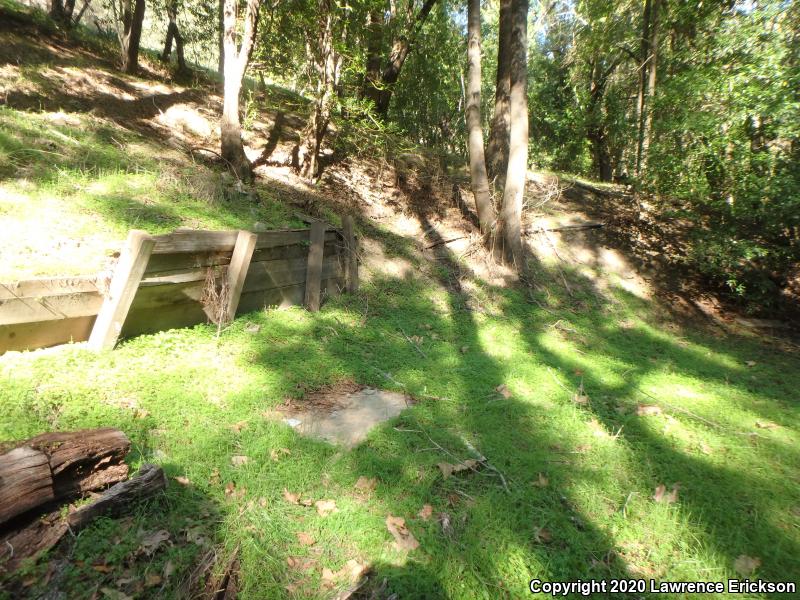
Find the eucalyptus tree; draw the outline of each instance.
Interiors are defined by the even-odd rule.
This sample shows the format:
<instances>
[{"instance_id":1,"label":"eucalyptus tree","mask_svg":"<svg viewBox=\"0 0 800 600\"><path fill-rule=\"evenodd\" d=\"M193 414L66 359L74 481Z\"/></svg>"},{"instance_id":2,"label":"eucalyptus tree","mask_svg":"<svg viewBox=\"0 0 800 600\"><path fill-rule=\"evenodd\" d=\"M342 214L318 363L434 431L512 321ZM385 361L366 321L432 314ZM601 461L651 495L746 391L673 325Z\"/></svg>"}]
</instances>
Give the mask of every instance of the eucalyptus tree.
<instances>
[{"instance_id":1,"label":"eucalyptus tree","mask_svg":"<svg viewBox=\"0 0 800 600\"><path fill-rule=\"evenodd\" d=\"M253 177L252 166L244 151L241 133L241 123L239 113L239 99L243 78L249 63L256 37L261 0L247 0L243 19L241 36L237 36L239 5L238 0L224 0L224 89L223 110L220 124L221 146L221 154L231 171L241 180L248 180ZM237 37L241 37L241 41L237 43Z\"/></svg>"}]
</instances>

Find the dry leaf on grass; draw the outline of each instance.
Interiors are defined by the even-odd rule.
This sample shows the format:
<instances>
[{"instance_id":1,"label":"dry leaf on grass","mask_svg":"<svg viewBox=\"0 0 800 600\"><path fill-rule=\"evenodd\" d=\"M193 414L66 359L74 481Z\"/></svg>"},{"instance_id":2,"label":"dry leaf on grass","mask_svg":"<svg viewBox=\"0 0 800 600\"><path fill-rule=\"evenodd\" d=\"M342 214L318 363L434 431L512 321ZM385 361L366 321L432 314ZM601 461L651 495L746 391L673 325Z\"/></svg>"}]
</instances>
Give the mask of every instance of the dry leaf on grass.
<instances>
[{"instance_id":1,"label":"dry leaf on grass","mask_svg":"<svg viewBox=\"0 0 800 600\"><path fill-rule=\"evenodd\" d=\"M181 485L185 486L189 486L191 483L188 477L184 476L177 476L173 478L175 479L175 481Z\"/></svg>"},{"instance_id":2,"label":"dry leaf on grass","mask_svg":"<svg viewBox=\"0 0 800 600\"><path fill-rule=\"evenodd\" d=\"M429 520L432 515L432 506L429 504L425 504L422 508L418 513L418 516L424 520Z\"/></svg>"},{"instance_id":3,"label":"dry leaf on grass","mask_svg":"<svg viewBox=\"0 0 800 600\"><path fill-rule=\"evenodd\" d=\"M280 448L276 449L272 449L270 452L270 456L271 460L276 462L279 461L281 456L286 455L290 455L291 451L286 448Z\"/></svg>"},{"instance_id":4,"label":"dry leaf on grass","mask_svg":"<svg viewBox=\"0 0 800 600\"><path fill-rule=\"evenodd\" d=\"M537 481L533 482L533 485L537 487L541 487L543 488L548 486L549 484L549 480L543 473L539 473Z\"/></svg>"},{"instance_id":5,"label":"dry leaf on grass","mask_svg":"<svg viewBox=\"0 0 800 600\"><path fill-rule=\"evenodd\" d=\"M756 557L752 557L745 555L740 555L734 562L734 568L737 573L742 576L747 576L753 573L761 564L761 559Z\"/></svg>"},{"instance_id":6,"label":"dry leaf on grass","mask_svg":"<svg viewBox=\"0 0 800 600\"><path fill-rule=\"evenodd\" d=\"M249 460L248 456L240 455L235 455L231 457L231 462L232 466L237 467L247 464Z\"/></svg>"},{"instance_id":7,"label":"dry leaf on grass","mask_svg":"<svg viewBox=\"0 0 800 600\"><path fill-rule=\"evenodd\" d=\"M475 469L480 464L479 461L472 459L468 459L458 464L442 463L438 463L438 467L441 471L445 479L449 478L452 474L468 470Z\"/></svg>"},{"instance_id":8,"label":"dry leaf on grass","mask_svg":"<svg viewBox=\"0 0 800 600\"><path fill-rule=\"evenodd\" d=\"M295 505L299 504L300 496L301 498L301 493L294 493L290 492L285 488L283 492L283 498L288 502Z\"/></svg>"},{"instance_id":9,"label":"dry leaf on grass","mask_svg":"<svg viewBox=\"0 0 800 600\"><path fill-rule=\"evenodd\" d=\"M590 399L588 395L584 391L582 387L574 394L572 399L575 404L582 405L587 405Z\"/></svg>"},{"instance_id":10,"label":"dry leaf on grass","mask_svg":"<svg viewBox=\"0 0 800 600\"><path fill-rule=\"evenodd\" d=\"M395 539L395 544L398 549L403 550L413 550L419 547L419 543L405 525L405 519L401 517L395 517L390 514L387 517L385 522L388 530Z\"/></svg>"},{"instance_id":11,"label":"dry leaf on grass","mask_svg":"<svg viewBox=\"0 0 800 600\"><path fill-rule=\"evenodd\" d=\"M512 394L511 392L505 384L501 384L495 388L495 391L499 393L501 395L506 399L510 398Z\"/></svg>"},{"instance_id":12,"label":"dry leaf on grass","mask_svg":"<svg viewBox=\"0 0 800 600\"><path fill-rule=\"evenodd\" d=\"M377 480L374 478L368 478L364 476L360 476L357 481L354 487L359 490L366 492L372 491L376 488L377 484Z\"/></svg>"},{"instance_id":13,"label":"dry leaf on grass","mask_svg":"<svg viewBox=\"0 0 800 600\"><path fill-rule=\"evenodd\" d=\"M299 543L304 546L313 546L316 542L315 538L311 534L304 532L297 532L296 535Z\"/></svg>"},{"instance_id":14,"label":"dry leaf on grass","mask_svg":"<svg viewBox=\"0 0 800 600\"><path fill-rule=\"evenodd\" d=\"M316 507L318 514L323 517L327 516L332 513L339 511L334 500L320 500L314 503Z\"/></svg>"},{"instance_id":15,"label":"dry leaf on grass","mask_svg":"<svg viewBox=\"0 0 800 600\"><path fill-rule=\"evenodd\" d=\"M534 530L534 538L536 543L541 544L546 544L552 542L552 535L550 531L546 528L542 527L536 527Z\"/></svg>"},{"instance_id":16,"label":"dry leaf on grass","mask_svg":"<svg viewBox=\"0 0 800 600\"><path fill-rule=\"evenodd\" d=\"M220 473L218 468L214 468L211 473L210 477L209 478L209 484L212 485L218 485L220 482Z\"/></svg>"},{"instance_id":17,"label":"dry leaf on grass","mask_svg":"<svg viewBox=\"0 0 800 600\"><path fill-rule=\"evenodd\" d=\"M671 504L676 502L678 497L678 491L680 487L680 483L675 483L669 493L666 493L666 486L663 484L658 485L652 498L654 501L662 503Z\"/></svg>"},{"instance_id":18,"label":"dry leaf on grass","mask_svg":"<svg viewBox=\"0 0 800 600\"><path fill-rule=\"evenodd\" d=\"M654 405L645 405L641 404L637 406L636 414L639 416L649 416L658 415L663 412L660 406Z\"/></svg>"},{"instance_id":19,"label":"dry leaf on grass","mask_svg":"<svg viewBox=\"0 0 800 600\"><path fill-rule=\"evenodd\" d=\"M165 530L160 530L151 532L142 537L138 551L139 554L143 554L150 556L154 554L158 548L170 539L170 533Z\"/></svg>"},{"instance_id":20,"label":"dry leaf on grass","mask_svg":"<svg viewBox=\"0 0 800 600\"><path fill-rule=\"evenodd\" d=\"M92 565L92 569L98 572L104 573L108 573L113 572L114 568L104 564L94 564L96 565Z\"/></svg>"},{"instance_id":21,"label":"dry leaf on grass","mask_svg":"<svg viewBox=\"0 0 800 600\"><path fill-rule=\"evenodd\" d=\"M235 433L239 433L244 429L248 428L248 423L245 419L245 421L241 421L232 425L228 427Z\"/></svg>"},{"instance_id":22,"label":"dry leaf on grass","mask_svg":"<svg viewBox=\"0 0 800 600\"><path fill-rule=\"evenodd\" d=\"M288 556L287 559L287 564L290 569L304 571L313 569L316 563L314 559L307 557L302 557Z\"/></svg>"},{"instance_id":23,"label":"dry leaf on grass","mask_svg":"<svg viewBox=\"0 0 800 600\"><path fill-rule=\"evenodd\" d=\"M757 428L764 429L774 429L779 427L780 426L775 423L767 421L756 421L755 425L756 425Z\"/></svg>"},{"instance_id":24,"label":"dry leaf on grass","mask_svg":"<svg viewBox=\"0 0 800 600\"><path fill-rule=\"evenodd\" d=\"M145 580L145 587L153 587L161 585L163 582L163 578L159 574L153 573L147 573Z\"/></svg>"},{"instance_id":25,"label":"dry leaf on grass","mask_svg":"<svg viewBox=\"0 0 800 600\"><path fill-rule=\"evenodd\" d=\"M757 363L755 361L749 360L747 361L745 361L746 366L748 367L752 367L756 366Z\"/></svg>"}]
</instances>

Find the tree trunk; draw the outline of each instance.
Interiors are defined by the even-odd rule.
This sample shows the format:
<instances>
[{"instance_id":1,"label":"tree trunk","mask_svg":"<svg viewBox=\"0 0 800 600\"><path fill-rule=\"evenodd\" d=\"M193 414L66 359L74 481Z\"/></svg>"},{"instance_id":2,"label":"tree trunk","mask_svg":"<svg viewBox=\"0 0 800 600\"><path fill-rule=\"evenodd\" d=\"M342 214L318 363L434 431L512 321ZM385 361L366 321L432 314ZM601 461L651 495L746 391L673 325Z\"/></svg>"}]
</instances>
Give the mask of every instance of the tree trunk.
<instances>
[{"instance_id":1,"label":"tree trunk","mask_svg":"<svg viewBox=\"0 0 800 600\"><path fill-rule=\"evenodd\" d=\"M174 2L167 5L167 12L169 21L164 49L160 58L162 62L169 62L171 57L173 41L174 40L178 63L178 73L184 73L188 71L185 60L183 39L177 24L177 6Z\"/></svg>"},{"instance_id":2,"label":"tree trunk","mask_svg":"<svg viewBox=\"0 0 800 600\"><path fill-rule=\"evenodd\" d=\"M640 170L643 174L647 168L647 158L651 139L653 105L656 89L656 81L659 39L658 33L660 0L653 0L649 38L649 53L646 99L643 105L643 121L641 139Z\"/></svg>"},{"instance_id":3,"label":"tree trunk","mask_svg":"<svg viewBox=\"0 0 800 600\"><path fill-rule=\"evenodd\" d=\"M166 34L165 42L163 51L160 57L160 60L165 63L169 61L171 57L173 41L175 33L175 25L171 18L170 19Z\"/></svg>"},{"instance_id":4,"label":"tree trunk","mask_svg":"<svg viewBox=\"0 0 800 600\"><path fill-rule=\"evenodd\" d=\"M144 0L126 0L123 17L124 32L122 38L122 69L125 73L132 74L137 72L139 66L138 61L142 28L146 5ZM135 4L131 13L131 1Z\"/></svg>"},{"instance_id":5,"label":"tree trunk","mask_svg":"<svg viewBox=\"0 0 800 600\"><path fill-rule=\"evenodd\" d=\"M522 272L525 268L521 235L521 222L522 208L527 176L528 138L527 83L527 28L528 0L513 0L512 11L510 113L509 158L501 211L499 216L495 242L495 256L503 260L510 260L517 271Z\"/></svg>"},{"instance_id":6,"label":"tree trunk","mask_svg":"<svg viewBox=\"0 0 800 600\"><path fill-rule=\"evenodd\" d=\"M504 190L506 173L508 162L510 118L510 104L509 100L511 81L510 77L512 0L500 0L498 43L497 70L494 110L486 151L488 175L489 179L494 182L496 190Z\"/></svg>"},{"instance_id":7,"label":"tree trunk","mask_svg":"<svg viewBox=\"0 0 800 600\"><path fill-rule=\"evenodd\" d=\"M484 154L484 146L481 116L481 31L480 0L468 0L468 53L466 108L466 121L468 133L468 143L471 183L482 235L488 240L495 220Z\"/></svg>"},{"instance_id":8,"label":"tree trunk","mask_svg":"<svg viewBox=\"0 0 800 600\"><path fill-rule=\"evenodd\" d=\"M640 43L640 63L638 66L638 85L636 107L637 131L635 172L638 178L641 168L641 164L644 118L644 105L646 90L646 76L645 74L650 52L649 39L651 12L651 0L645 0L644 10L642 20L642 27Z\"/></svg>"},{"instance_id":9,"label":"tree trunk","mask_svg":"<svg viewBox=\"0 0 800 600\"><path fill-rule=\"evenodd\" d=\"M14 448L0 455L0 527L12 519L32 509L52 501L66 498L73 499L87 492L96 490L124 479L129 471L124 459L130 447L129 439L119 430L108 428L70 432L46 433L16 444Z\"/></svg>"},{"instance_id":10,"label":"tree trunk","mask_svg":"<svg viewBox=\"0 0 800 600\"><path fill-rule=\"evenodd\" d=\"M339 56L334 47L333 41L334 33L334 22L333 5L331 0L319 0L317 8L318 22L317 37L307 41L307 52L317 78L313 113L302 135L302 139L298 148L297 161L302 176L312 182L317 177L319 155L330 121L332 109L335 101L335 92L338 76Z\"/></svg>"},{"instance_id":11,"label":"tree trunk","mask_svg":"<svg viewBox=\"0 0 800 600\"><path fill-rule=\"evenodd\" d=\"M611 154L608 145L607 137L603 126L598 126L590 129L587 136L591 144L593 160L596 170L601 181L610 183L613 179L613 168Z\"/></svg>"},{"instance_id":12,"label":"tree trunk","mask_svg":"<svg viewBox=\"0 0 800 600\"><path fill-rule=\"evenodd\" d=\"M261 0L248 0L244 22L241 45L237 53L236 38L237 14L237 0L224 0L224 90L223 111L220 128L221 134L221 154L230 169L240 180L249 181L253 178L252 166L244 151L241 133L241 126L239 114L239 98L242 82L254 43Z\"/></svg>"},{"instance_id":13,"label":"tree trunk","mask_svg":"<svg viewBox=\"0 0 800 600\"><path fill-rule=\"evenodd\" d=\"M392 46L387 65L381 75L381 89L377 90L376 113L383 118L387 116L392 94L392 87L396 83L417 35L437 0L426 0L417 16L412 21L406 31L395 40Z\"/></svg>"},{"instance_id":14,"label":"tree trunk","mask_svg":"<svg viewBox=\"0 0 800 600\"><path fill-rule=\"evenodd\" d=\"M371 11L368 20L367 33L368 37L367 42L365 74L361 92L361 96L370 100L376 105L378 101L381 72L381 49L383 38L383 17L381 11Z\"/></svg>"},{"instance_id":15,"label":"tree trunk","mask_svg":"<svg viewBox=\"0 0 800 600\"><path fill-rule=\"evenodd\" d=\"M224 77L225 69L225 31L224 12L225 0L218 0L218 28L219 32L218 41L218 73L220 77Z\"/></svg>"}]
</instances>

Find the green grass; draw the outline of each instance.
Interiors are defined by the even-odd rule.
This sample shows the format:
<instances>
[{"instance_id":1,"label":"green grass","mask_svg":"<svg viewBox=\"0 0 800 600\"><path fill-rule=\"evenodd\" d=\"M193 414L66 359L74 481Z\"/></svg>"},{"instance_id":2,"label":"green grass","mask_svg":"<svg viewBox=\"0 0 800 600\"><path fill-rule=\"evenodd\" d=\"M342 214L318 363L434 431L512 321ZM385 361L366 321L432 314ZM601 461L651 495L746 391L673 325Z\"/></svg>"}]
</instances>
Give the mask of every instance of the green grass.
<instances>
[{"instance_id":1,"label":"green grass","mask_svg":"<svg viewBox=\"0 0 800 600\"><path fill-rule=\"evenodd\" d=\"M117 250L130 228L144 229L153 234L171 231L178 227L209 229L250 228L257 220L271 227L299 226L290 209L276 200L269 190L259 188L260 202L253 202L250 196L234 192L228 176L167 149L108 120L79 113L34 113L0 106L0 217L7 232L0 243L0 279L5 281L45 275L71 275L97 272L103 268L103 259Z\"/></svg>"},{"instance_id":2,"label":"green grass","mask_svg":"<svg viewBox=\"0 0 800 600\"><path fill-rule=\"evenodd\" d=\"M353 557L374 566L375 582L404 598L463 598L524 597L529 579L562 580L637 576L668 580L721 580L734 576L733 563L742 554L761 559L758 576L777 581L798 576L800 541L798 515L798 358L751 339L716 336L682 329L655 314L653 306L619 289L610 299L594 294L586 282L575 297L537 297L532 304L523 292L480 285L474 295L484 312L466 311L465 297L423 277L410 280L374 279L357 296L337 298L315 316L298 309L255 313L239 319L217 339L213 326L172 331L131 340L114 352L97 355L76 347L50 354L13 354L0 359L0 439L24 438L45 430L120 426L133 439L133 466L155 461L171 475L189 477L189 488L171 481L164 497L141 507L126 521L102 520L77 536L64 589L70 598L89 597L95 587L114 586L123 570L138 581L171 563L175 571L164 586L168 598L205 546L188 540L199 537L228 551L240 547L243 598L291 597L285 586L299 583L294 597L331 597L332 591L319 587L322 568L337 570ZM350 452L298 436L271 411L285 399L342 379L409 392L420 402L395 420L376 429L363 444ZM443 479L436 463L454 461L436 445L461 458L470 458L465 441L477 448L508 479L509 493L489 470ZM421 547L408 554L395 550L384 522L388 514L404 517ZM284 489L316 499L334 499L340 511L326 517L282 499ZM136 553L143 535L158 529L170 531L170 543L149 558ZM676 504L655 503L652 498L657 485L681 484ZM353 487L359 476L376 477L379 485L366 500ZM286 565L291 556L309 556L316 561L311 571L295 571ZM651 416L636 415L637 404L660 404L665 412ZM423 336L424 359L398 332ZM311 548L301 546L294 535L303 530L318 540ZM435 517L427 522L416 516L424 504L432 504ZM572 399L582 380L589 402L583 406ZM248 465L232 467L231 455L248 455ZM244 492L241 498L224 493L228 482ZM450 529L444 533L436 515L449 516ZM292 453L273 460L270 453L283 447ZM494 391L500 383L509 387L509 399ZM106 563L114 569L109 575L93 568ZM260 324L258 333L247 332L246 323ZM549 484L536 486L541 472Z\"/></svg>"}]
</instances>

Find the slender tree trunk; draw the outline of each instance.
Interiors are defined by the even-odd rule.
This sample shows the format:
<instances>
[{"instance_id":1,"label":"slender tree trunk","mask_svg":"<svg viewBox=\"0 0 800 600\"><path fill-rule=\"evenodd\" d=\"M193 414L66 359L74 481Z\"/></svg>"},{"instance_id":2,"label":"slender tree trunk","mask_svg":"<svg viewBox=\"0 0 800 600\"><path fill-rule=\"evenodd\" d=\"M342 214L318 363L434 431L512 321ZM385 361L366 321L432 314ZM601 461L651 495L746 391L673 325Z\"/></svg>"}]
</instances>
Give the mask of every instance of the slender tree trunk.
<instances>
[{"instance_id":1,"label":"slender tree trunk","mask_svg":"<svg viewBox=\"0 0 800 600\"><path fill-rule=\"evenodd\" d=\"M480 0L468 0L468 58L467 77L466 118L471 181L481 232L485 239L489 238L495 218L484 155L484 146L481 116L481 29Z\"/></svg>"},{"instance_id":2,"label":"slender tree trunk","mask_svg":"<svg viewBox=\"0 0 800 600\"><path fill-rule=\"evenodd\" d=\"M167 7L167 12L169 21L164 49L160 58L162 62L168 62L171 57L173 41L174 41L178 63L178 73L184 73L188 71L185 60L183 39L177 24L177 17L178 7L176 3L170 3Z\"/></svg>"},{"instance_id":3,"label":"slender tree trunk","mask_svg":"<svg viewBox=\"0 0 800 600\"><path fill-rule=\"evenodd\" d=\"M497 71L494 110L486 151L488 176L494 182L496 190L503 190L508 162L510 118L510 97L511 76L510 78L512 0L500 0L498 40Z\"/></svg>"},{"instance_id":4,"label":"slender tree trunk","mask_svg":"<svg viewBox=\"0 0 800 600\"><path fill-rule=\"evenodd\" d=\"M646 90L646 67L648 63L650 51L649 41L651 12L652 0L645 0L642 22L642 29L640 43L640 63L638 66L638 84L636 110L637 135L635 172L638 178L641 170L642 142L643 138L644 116L644 105Z\"/></svg>"},{"instance_id":5,"label":"slender tree trunk","mask_svg":"<svg viewBox=\"0 0 800 600\"><path fill-rule=\"evenodd\" d=\"M224 77L225 65L225 51L224 34L225 30L224 15L224 10L225 0L218 0L218 29L219 33L218 38L218 73L220 77Z\"/></svg>"},{"instance_id":6,"label":"slender tree trunk","mask_svg":"<svg viewBox=\"0 0 800 600\"><path fill-rule=\"evenodd\" d=\"M124 29L122 39L122 69L125 73L132 74L138 70L138 60L142 28L146 5L144 0L126 0L123 13L123 23ZM133 8L131 11L131 1L133 2Z\"/></svg>"},{"instance_id":7,"label":"slender tree trunk","mask_svg":"<svg viewBox=\"0 0 800 600\"><path fill-rule=\"evenodd\" d=\"M168 62L171 57L173 41L175 32L174 24L170 17L170 21L168 25L166 35L164 47L160 59L163 62Z\"/></svg>"},{"instance_id":8,"label":"slender tree trunk","mask_svg":"<svg viewBox=\"0 0 800 600\"><path fill-rule=\"evenodd\" d=\"M528 138L527 83L527 28L528 0L513 0L512 17L511 68L509 158L501 211L498 221L495 244L495 256L503 260L510 260L518 272L522 272L525 268L521 234L521 224L522 208L527 176Z\"/></svg>"},{"instance_id":9,"label":"slender tree trunk","mask_svg":"<svg viewBox=\"0 0 800 600\"><path fill-rule=\"evenodd\" d=\"M302 135L302 139L298 149L297 160L301 175L310 181L314 180L318 173L319 153L329 125L334 102L339 69L339 57L333 45L335 17L331 0L319 0L317 8L318 22L317 38L308 40L307 52L317 76L314 104L314 110Z\"/></svg>"},{"instance_id":10,"label":"slender tree trunk","mask_svg":"<svg viewBox=\"0 0 800 600\"><path fill-rule=\"evenodd\" d=\"M82 18L89 6L92 0L84 0L80 10L73 20L73 25L78 25L82 19Z\"/></svg>"},{"instance_id":11,"label":"slender tree trunk","mask_svg":"<svg viewBox=\"0 0 800 600\"><path fill-rule=\"evenodd\" d=\"M649 53L646 100L643 106L643 122L641 138L641 147L640 170L643 174L647 168L647 160L651 139L653 106L656 90L656 82L659 39L658 31L659 19L660 0L653 0L649 40Z\"/></svg>"},{"instance_id":12,"label":"slender tree trunk","mask_svg":"<svg viewBox=\"0 0 800 600\"><path fill-rule=\"evenodd\" d=\"M223 112L220 126L221 138L221 154L231 171L241 180L249 181L253 177L252 166L244 151L241 133L241 126L239 114L239 99L243 78L254 43L261 0L248 0L245 15L241 46L237 51L236 37L237 21L237 0L224 0L224 89Z\"/></svg>"},{"instance_id":13,"label":"slender tree trunk","mask_svg":"<svg viewBox=\"0 0 800 600\"><path fill-rule=\"evenodd\" d=\"M405 32L394 41L389 57L388 62L381 75L381 89L377 90L376 113L383 118L387 116L394 85L400 76L401 71L419 31L424 23L437 0L425 0L424 4Z\"/></svg>"},{"instance_id":14,"label":"slender tree trunk","mask_svg":"<svg viewBox=\"0 0 800 600\"><path fill-rule=\"evenodd\" d=\"M383 37L383 16L381 11L374 10L370 12L368 20L367 35L368 34L366 55L367 55L364 80L361 92L361 96L371 100L376 106L378 101L381 72L381 49Z\"/></svg>"}]
</instances>

